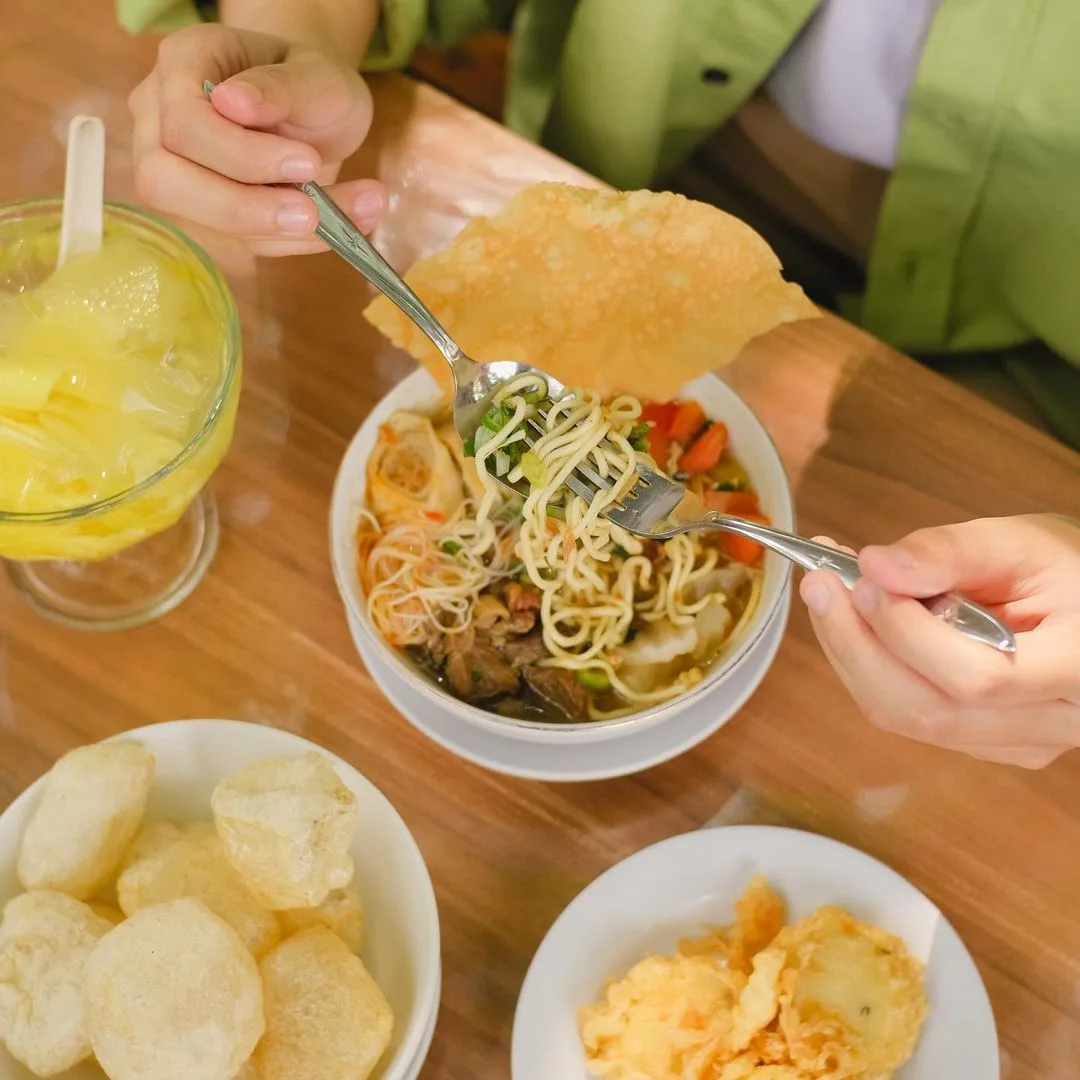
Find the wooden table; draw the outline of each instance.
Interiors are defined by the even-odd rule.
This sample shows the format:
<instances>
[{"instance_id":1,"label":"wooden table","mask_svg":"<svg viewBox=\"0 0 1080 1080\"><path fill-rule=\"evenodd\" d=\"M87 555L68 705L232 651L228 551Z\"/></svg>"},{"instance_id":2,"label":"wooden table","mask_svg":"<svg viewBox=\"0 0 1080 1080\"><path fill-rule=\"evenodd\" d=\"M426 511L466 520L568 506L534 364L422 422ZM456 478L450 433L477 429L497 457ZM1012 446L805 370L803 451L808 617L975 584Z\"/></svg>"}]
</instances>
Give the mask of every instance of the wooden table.
<instances>
[{"instance_id":1,"label":"wooden table","mask_svg":"<svg viewBox=\"0 0 1080 1080\"><path fill-rule=\"evenodd\" d=\"M138 725L182 717L233 717L269 723L303 734L353 762L391 798L417 836L437 886L444 928L444 1005L425 1078L500 1080L508 1075L508 1045L516 996L531 956L555 916L584 885L615 862L652 842L715 821L789 822L851 843L890 863L938 902L975 954L995 1005L1008 1080L1066 1080L1080 1071L1080 753L1037 775L980 763L878 733L863 722L824 660L798 603L781 651L761 689L732 723L696 750L636 777L589 785L559 786L509 779L461 762L420 736L379 694L358 658L331 578L326 525L331 483L346 444L372 405L412 367L359 318L368 293L353 272L329 255L254 267L229 262L247 334L245 395L235 445L214 484L225 519L221 548L209 577L181 609L153 626L107 637L81 636L38 619L0 582L0 806L5 805L64 750ZM852 544L893 538L923 524L1076 505L1080 458L833 317L779 331L749 348L728 376L776 437L792 479L803 531L829 533ZM107 0L75 4L14 0L6 4L0 54L0 200L59 191L63 174L62 130L76 111L99 112L110 129L109 192L130 197L126 94L153 62L154 42L129 40L114 28ZM427 88L389 76L375 81L377 127L351 172L375 171L396 195L378 241L400 268L447 241L467 217L495 210L520 186L542 179L581 179L577 171Z\"/></svg>"}]
</instances>

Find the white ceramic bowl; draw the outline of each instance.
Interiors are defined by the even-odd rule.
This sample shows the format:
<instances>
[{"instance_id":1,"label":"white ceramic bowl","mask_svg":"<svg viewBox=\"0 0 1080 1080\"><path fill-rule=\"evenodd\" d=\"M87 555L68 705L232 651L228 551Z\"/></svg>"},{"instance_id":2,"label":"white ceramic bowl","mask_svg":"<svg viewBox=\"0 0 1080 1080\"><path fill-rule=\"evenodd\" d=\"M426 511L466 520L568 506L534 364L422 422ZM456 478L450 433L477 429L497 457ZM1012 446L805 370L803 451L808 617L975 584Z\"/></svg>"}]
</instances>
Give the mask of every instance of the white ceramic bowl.
<instances>
[{"instance_id":1,"label":"white ceramic bowl","mask_svg":"<svg viewBox=\"0 0 1080 1080\"><path fill-rule=\"evenodd\" d=\"M380 426L398 409L430 414L440 405L440 390L427 372L418 369L381 400L362 425L347 450L335 482L331 510L331 556L337 586L350 617L370 639L397 675L430 700L437 701L466 721L490 731L528 741L548 743L596 742L644 730L678 713L707 694L722 694L724 683L775 618L783 616L791 578L789 562L770 552L765 555L763 592L756 611L739 636L711 666L699 685L662 706L646 709L615 720L586 723L547 723L510 719L461 701L441 688L397 650L388 645L370 620L358 575L355 538L366 495L366 463L376 443ZM763 510L779 529L793 528L793 501L782 463L766 430L739 397L717 377L708 374L686 385L678 397L697 400L711 419L723 421L729 427L731 447L752 478Z\"/></svg>"},{"instance_id":2,"label":"white ceramic bowl","mask_svg":"<svg viewBox=\"0 0 1080 1080\"><path fill-rule=\"evenodd\" d=\"M673 954L680 938L701 935L708 927L733 921L733 904L753 876L760 873L787 898L790 918L802 918L824 904L836 905L901 937L915 956L925 963L925 984L931 1008L913 1059L895 1075L898 1080L999 1080L1000 1070L996 1029L987 994L972 958L944 916L921 892L889 868L859 851L816 834L765 826L712 827L660 842L619 863L587 887L559 916L535 955L518 1000L512 1042L512 1080L587 1080L586 1064L577 1026L577 1009L599 998L608 980L620 976L648 953Z\"/></svg>"},{"instance_id":3,"label":"white ceramic bowl","mask_svg":"<svg viewBox=\"0 0 1080 1080\"><path fill-rule=\"evenodd\" d=\"M326 756L358 801L358 829L353 848L358 881L364 894L366 934L363 959L385 994L396 1016L390 1045L372 1080L415 1080L428 1050L440 1000L440 929L434 891L424 860L409 830L389 801L351 765L301 737L260 725L224 720L192 720L165 723L128 732L118 738L138 740L156 755L157 767L147 817L192 820L209 818L211 792L219 779L233 770L266 757L316 751ZM0 818L0 904L22 891L15 872L18 845L41 790L41 779L24 792ZM0 1048L0 1080L32 1080L32 1075ZM99 1069L84 1064L65 1074L65 1080L101 1080Z\"/></svg>"}]
</instances>

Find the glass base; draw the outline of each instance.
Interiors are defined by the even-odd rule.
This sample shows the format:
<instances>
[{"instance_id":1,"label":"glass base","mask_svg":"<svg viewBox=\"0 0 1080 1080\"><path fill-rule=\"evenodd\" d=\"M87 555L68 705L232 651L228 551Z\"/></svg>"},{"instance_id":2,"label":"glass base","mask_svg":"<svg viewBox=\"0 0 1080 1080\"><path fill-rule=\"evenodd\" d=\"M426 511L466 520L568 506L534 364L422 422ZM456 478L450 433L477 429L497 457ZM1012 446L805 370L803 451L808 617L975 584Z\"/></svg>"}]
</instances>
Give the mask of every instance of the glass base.
<instances>
[{"instance_id":1,"label":"glass base","mask_svg":"<svg viewBox=\"0 0 1080 1080\"><path fill-rule=\"evenodd\" d=\"M8 574L19 594L41 614L68 627L90 631L108 631L126 629L150 622L173 610L189 596L206 573L216 553L219 537L219 514L213 494L203 491L191 504L176 525L100 562L57 561L7 562Z\"/></svg>"}]
</instances>

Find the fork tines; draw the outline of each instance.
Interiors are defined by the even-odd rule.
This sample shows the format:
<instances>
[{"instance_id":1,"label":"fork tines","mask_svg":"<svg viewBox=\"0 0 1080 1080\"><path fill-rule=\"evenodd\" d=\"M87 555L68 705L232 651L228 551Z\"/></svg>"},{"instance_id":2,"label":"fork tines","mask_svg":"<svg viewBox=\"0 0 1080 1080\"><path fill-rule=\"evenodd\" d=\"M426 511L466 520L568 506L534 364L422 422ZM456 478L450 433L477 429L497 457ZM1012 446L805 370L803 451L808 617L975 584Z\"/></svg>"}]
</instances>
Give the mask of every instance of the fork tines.
<instances>
[{"instance_id":1,"label":"fork tines","mask_svg":"<svg viewBox=\"0 0 1080 1080\"><path fill-rule=\"evenodd\" d=\"M610 480L602 476L595 470L586 464L580 464L567 478L565 482L571 491L590 502L600 491L609 491L613 486ZM649 477L656 475L639 463L636 466L639 478L638 483L623 495L620 504L638 498L638 487L650 485ZM536 438L548 434L534 418L529 417L525 425L536 434L531 438L528 430L523 439L530 448L535 445Z\"/></svg>"}]
</instances>

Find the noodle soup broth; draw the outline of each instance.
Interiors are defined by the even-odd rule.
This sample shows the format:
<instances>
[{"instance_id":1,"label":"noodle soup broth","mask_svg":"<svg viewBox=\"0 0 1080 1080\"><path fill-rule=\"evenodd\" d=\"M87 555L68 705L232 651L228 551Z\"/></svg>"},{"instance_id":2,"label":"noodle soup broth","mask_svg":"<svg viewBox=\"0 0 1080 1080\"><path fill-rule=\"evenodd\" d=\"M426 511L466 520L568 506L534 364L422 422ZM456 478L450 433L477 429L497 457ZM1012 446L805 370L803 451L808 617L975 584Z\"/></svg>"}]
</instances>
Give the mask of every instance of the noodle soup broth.
<instances>
[{"instance_id":1,"label":"noodle soup broth","mask_svg":"<svg viewBox=\"0 0 1080 1080\"><path fill-rule=\"evenodd\" d=\"M582 459L612 480L616 496L632 484L636 455L643 454L699 491L709 505L791 526L790 497L782 468L768 437L744 404L714 376L695 380L673 405L645 405L627 398L604 403L586 398L544 421L548 429L532 451L513 443L531 387L516 388L472 447L462 448L429 377L418 372L388 396L366 422L346 457L335 494L334 553L339 586L351 613L406 679L471 721L530 737L536 733L601 737L669 715L720 682L775 614L789 582L787 565L718 533L691 534L663 544L637 539L603 519L600 499L588 504L564 491L559 472ZM506 502L487 471L528 478L526 499ZM601 445L572 444L580 428L590 423L608 426Z\"/></svg>"}]
</instances>

